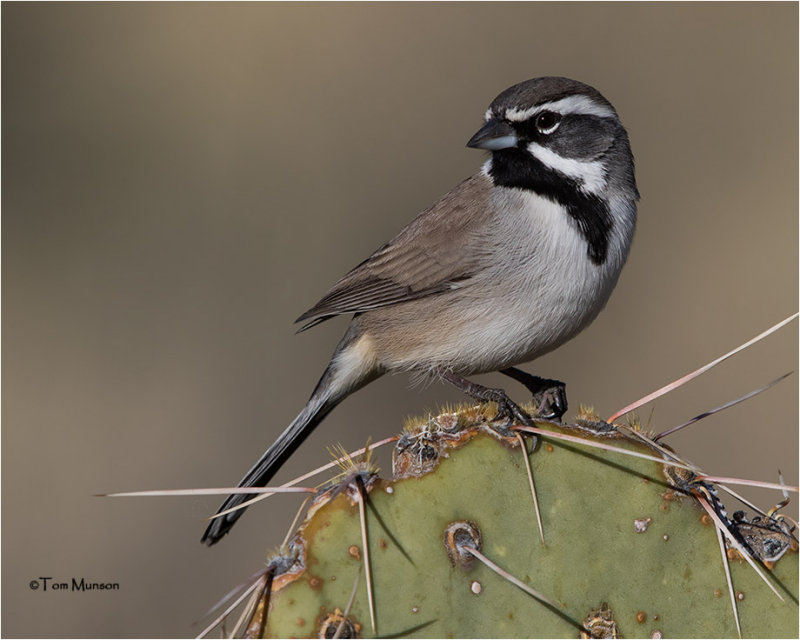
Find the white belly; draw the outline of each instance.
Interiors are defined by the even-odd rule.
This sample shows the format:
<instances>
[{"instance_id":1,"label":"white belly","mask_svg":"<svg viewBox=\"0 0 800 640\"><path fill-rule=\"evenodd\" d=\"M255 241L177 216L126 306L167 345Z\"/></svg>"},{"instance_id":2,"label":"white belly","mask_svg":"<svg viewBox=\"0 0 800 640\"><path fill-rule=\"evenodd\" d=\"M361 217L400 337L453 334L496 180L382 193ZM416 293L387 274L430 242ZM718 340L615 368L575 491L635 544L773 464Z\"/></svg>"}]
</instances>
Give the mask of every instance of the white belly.
<instances>
[{"instance_id":1,"label":"white belly","mask_svg":"<svg viewBox=\"0 0 800 640\"><path fill-rule=\"evenodd\" d=\"M537 195L515 189L504 189L496 204L497 214L485 240L485 248L491 248L492 258L484 272L478 275L462 289L451 294L438 311L444 319L440 331L430 332L431 339L421 339L419 345L391 367L411 369L449 367L465 375L496 370L531 360L557 347L576 335L592 321L605 305L617 281L632 239L635 211L631 208L629 221L615 221L606 261L600 265L593 263L587 255L587 243L574 222L561 206ZM436 322L436 316L431 316L430 323Z\"/></svg>"}]
</instances>

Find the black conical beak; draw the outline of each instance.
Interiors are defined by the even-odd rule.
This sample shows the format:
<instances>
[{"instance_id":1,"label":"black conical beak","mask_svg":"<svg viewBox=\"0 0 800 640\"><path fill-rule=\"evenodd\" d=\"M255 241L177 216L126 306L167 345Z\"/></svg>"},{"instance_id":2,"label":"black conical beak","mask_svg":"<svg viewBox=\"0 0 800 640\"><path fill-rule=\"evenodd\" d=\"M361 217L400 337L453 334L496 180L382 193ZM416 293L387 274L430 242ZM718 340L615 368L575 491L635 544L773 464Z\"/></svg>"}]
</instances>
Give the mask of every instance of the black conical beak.
<instances>
[{"instance_id":1,"label":"black conical beak","mask_svg":"<svg viewBox=\"0 0 800 640\"><path fill-rule=\"evenodd\" d=\"M472 148L487 149L485 150L495 151L516 146L518 138L513 128L508 124L500 120L492 118L483 125L468 142L466 146Z\"/></svg>"}]
</instances>

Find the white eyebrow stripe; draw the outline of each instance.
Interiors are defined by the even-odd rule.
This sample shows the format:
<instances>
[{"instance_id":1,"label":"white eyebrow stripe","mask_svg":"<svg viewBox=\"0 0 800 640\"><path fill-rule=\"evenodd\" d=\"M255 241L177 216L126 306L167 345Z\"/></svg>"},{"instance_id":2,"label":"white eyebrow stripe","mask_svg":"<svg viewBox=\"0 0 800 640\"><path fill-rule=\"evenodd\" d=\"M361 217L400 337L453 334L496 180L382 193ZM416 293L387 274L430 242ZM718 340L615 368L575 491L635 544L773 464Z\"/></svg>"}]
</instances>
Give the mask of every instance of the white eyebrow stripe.
<instances>
[{"instance_id":1,"label":"white eyebrow stripe","mask_svg":"<svg viewBox=\"0 0 800 640\"><path fill-rule=\"evenodd\" d=\"M609 107L597 102L585 95L572 95L561 99L545 103L521 110L516 107L506 110L505 116L508 121L518 122L527 120L537 113L544 111L553 111L565 115L569 114L592 115L605 118L617 118L615 112Z\"/></svg>"},{"instance_id":2,"label":"white eyebrow stripe","mask_svg":"<svg viewBox=\"0 0 800 640\"><path fill-rule=\"evenodd\" d=\"M484 116L484 120L488 122L493 116L493 112L491 108L488 108Z\"/></svg>"},{"instance_id":3,"label":"white eyebrow stripe","mask_svg":"<svg viewBox=\"0 0 800 640\"><path fill-rule=\"evenodd\" d=\"M580 181L582 190L592 194L597 194L606 186L606 174L602 161L583 161L561 156L551 150L536 143L528 143L527 148L530 153L549 168L569 177Z\"/></svg>"}]
</instances>

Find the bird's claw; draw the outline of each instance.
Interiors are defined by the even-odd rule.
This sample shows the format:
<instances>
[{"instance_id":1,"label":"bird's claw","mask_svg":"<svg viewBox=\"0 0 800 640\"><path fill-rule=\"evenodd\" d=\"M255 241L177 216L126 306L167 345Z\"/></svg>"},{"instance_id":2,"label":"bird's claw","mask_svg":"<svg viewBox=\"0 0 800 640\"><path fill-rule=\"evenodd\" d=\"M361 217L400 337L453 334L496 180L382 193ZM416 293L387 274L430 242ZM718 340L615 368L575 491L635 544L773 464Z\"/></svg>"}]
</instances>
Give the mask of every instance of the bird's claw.
<instances>
[{"instance_id":1,"label":"bird's claw","mask_svg":"<svg viewBox=\"0 0 800 640\"><path fill-rule=\"evenodd\" d=\"M498 406L498 411L493 419L493 423L505 418L506 422L504 426L506 431L508 427L514 424L521 424L525 426L533 426L532 418L524 410L511 400L510 400L503 390L493 390L497 394L493 399Z\"/></svg>"},{"instance_id":2,"label":"bird's claw","mask_svg":"<svg viewBox=\"0 0 800 640\"><path fill-rule=\"evenodd\" d=\"M562 382L555 380L548 380L548 382L553 384L533 394L533 403L536 410L537 417L558 422L566 412L568 407L566 392L566 385Z\"/></svg>"}]
</instances>

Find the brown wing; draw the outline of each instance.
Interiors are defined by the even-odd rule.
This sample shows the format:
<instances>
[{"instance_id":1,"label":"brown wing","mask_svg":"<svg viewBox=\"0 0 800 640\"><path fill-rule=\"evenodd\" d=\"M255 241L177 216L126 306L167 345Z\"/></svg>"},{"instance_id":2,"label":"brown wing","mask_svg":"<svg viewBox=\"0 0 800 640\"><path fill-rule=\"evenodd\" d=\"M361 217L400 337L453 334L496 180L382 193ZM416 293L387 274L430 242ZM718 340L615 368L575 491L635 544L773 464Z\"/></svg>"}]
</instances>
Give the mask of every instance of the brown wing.
<instances>
[{"instance_id":1,"label":"brown wing","mask_svg":"<svg viewBox=\"0 0 800 640\"><path fill-rule=\"evenodd\" d=\"M394 238L339 280L317 304L299 317L296 322L310 321L299 330L304 330L336 315L362 312L443 292L465 284L480 266L482 252L474 247L480 246L480 224L488 202L488 179L479 174L466 180L417 217Z\"/></svg>"}]
</instances>

